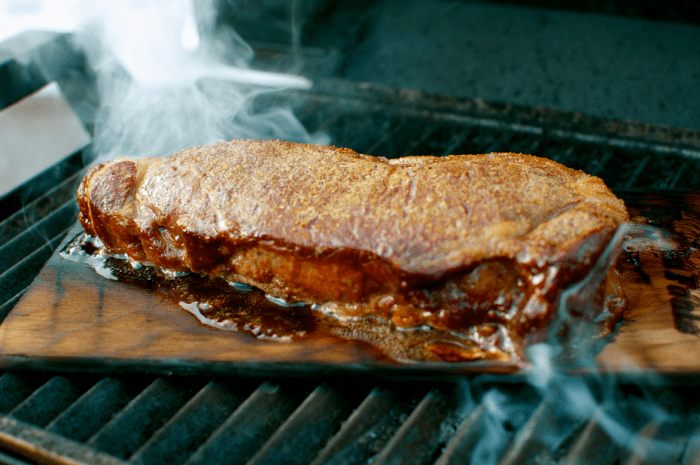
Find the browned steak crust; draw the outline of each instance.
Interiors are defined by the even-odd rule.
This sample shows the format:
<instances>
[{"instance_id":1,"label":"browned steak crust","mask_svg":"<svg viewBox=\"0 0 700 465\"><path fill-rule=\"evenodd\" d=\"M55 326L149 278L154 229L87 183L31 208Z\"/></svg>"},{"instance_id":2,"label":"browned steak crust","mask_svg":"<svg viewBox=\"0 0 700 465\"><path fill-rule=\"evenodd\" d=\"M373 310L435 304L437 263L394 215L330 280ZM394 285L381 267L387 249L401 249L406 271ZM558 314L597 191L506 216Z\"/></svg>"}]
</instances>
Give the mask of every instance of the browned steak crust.
<instances>
[{"instance_id":1,"label":"browned steak crust","mask_svg":"<svg viewBox=\"0 0 700 465\"><path fill-rule=\"evenodd\" d=\"M79 188L80 220L87 232L100 237L110 251L173 270L201 272L254 285L279 298L332 305L343 314L371 314L392 320L399 327L425 326L463 332L475 325L495 322L522 334L550 320L556 296L563 287L586 274L618 226L629 218L623 203L608 190L601 180L546 159L520 154L455 155L444 157L419 156L390 160L358 154L348 149L274 141L241 140L195 147L162 159L119 159L91 168Z\"/></svg>"}]
</instances>

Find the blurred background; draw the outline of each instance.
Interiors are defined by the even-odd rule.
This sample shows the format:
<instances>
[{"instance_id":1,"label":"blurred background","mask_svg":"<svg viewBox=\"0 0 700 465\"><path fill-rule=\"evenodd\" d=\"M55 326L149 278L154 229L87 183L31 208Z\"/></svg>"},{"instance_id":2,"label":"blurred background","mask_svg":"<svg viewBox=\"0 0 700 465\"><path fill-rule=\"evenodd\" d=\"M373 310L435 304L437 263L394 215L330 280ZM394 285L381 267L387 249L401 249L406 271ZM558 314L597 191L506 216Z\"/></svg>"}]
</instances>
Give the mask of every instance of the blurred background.
<instances>
[{"instance_id":1,"label":"blurred background","mask_svg":"<svg viewBox=\"0 0 700 465\"><path fill-rule=\"evenodd\" d=\"M567 0L549 0L480 2L435 0L332 2L312 0L291 7L285 2L221 2L221 20L233 25L243 38L255 45L263 43L298 45L309 55L333 57L326 65L306 70L313 77L333 77L499 102L577 112L603 117L700 130L700 115L697 111L700 95L700 10L695 2L616 1L594 2Z\"/></svg>"}]
</instances>

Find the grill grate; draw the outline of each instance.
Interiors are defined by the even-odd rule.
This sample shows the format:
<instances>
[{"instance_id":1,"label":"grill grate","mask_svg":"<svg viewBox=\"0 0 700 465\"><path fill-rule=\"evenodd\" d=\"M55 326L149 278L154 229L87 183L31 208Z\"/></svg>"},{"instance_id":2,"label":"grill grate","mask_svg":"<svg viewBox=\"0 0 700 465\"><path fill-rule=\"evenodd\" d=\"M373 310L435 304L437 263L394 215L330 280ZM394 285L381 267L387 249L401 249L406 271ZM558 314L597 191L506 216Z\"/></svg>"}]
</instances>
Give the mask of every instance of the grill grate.
<instances>
[{"instance_id":1,"label":"grill grate","mask_svg":"<svg viewBox=\"0 0 700 465\"><path fill-rule=\"evenodd\" d=\"M146 380L142 377L103 378L79 395L75 395L95 380L75 376L53 376L0 419L0 443L9 451L28 455L31 460L54 455L77 458L78 463L297 463L434 463L440 465L464 462L465 457L472 457L473 463L523 464L527 463L590 464L698 463L698 436L659 421L625 418L637 434L624 441L612 437L603 419L605 409L593 410L589 416L575 417L559 411L551 396L542 398L526 389L492 383L475 395L473 386L455 384L434 386L381 383L372 386L364 379L359 386L330 381L313 387L309 381L288 380L279 382L170 376ZM26 385L28 374L6 373L0 379L5 393L11 384ZM518 403L503 415L494 407L495 397L506 393ZM50 392L52 411L38 407L36 398ZM483 443L491 434L499 439ZM31 451L21 441L31 441ZM97 408L105 397L104 409ZM697 416L697 407L689 413Z\"/></svg>"},{"instance_id":2,"label":"grill grate","mask_svg":"<svg viewBox=\"0 0 700 465\"><path fill-rule=\"evenodd\" d=\"M463 382L442 384L377 382L367 379L330 379L321 384L311 379L273 380L184 376L61 374L7 372L0 374L0 450L0 463L22 463L26 460L65 463L353 463L465 463L540 464L608 463L633 464L651 461L688 464L700 462L700 431L691 423L700 413L691 386L657 387L653 392L633 386L592 387L600 407L575 414L557 407L555 391L541 392L529 384L501 378L465 378ZM519 151L547 157L600 176L617 192L633 189L692 189L700 179L700 134L608 122L536 110L500 107L477 101L441 100L436 96L328 82L305 94L290 90L284 96L309 130L327 132L335 144L390 158L412 154L482 153L492 151ZM0 322L8 313L76 219L75 191L82 171L78 166L43 192L34 192L21 210L4 212L0 226ZM637 434L627 437L611 434L610 418ZM641 404L658 416L640 409Z\"/></svg>"},{"instance_id":3,"label":"grill grate","mask_svg":"<svg viewBox=\"0 0 700 465\"><path fill-rule=\"evenodd\" d=\"M559 123L556 112L541 111L549 120L543 124L536 121L543 116L537 114L531 121L515 123L484 117L473 116L471 110L425 108L421 106L409 108L396 106L403 96L398 95L383 108L374 110L363 105L363 97L341 112L344 101L328 111L321 106L328 103L324 93L299 98L306 106L320 110L309 114L301 113L302 121L310 131L329 132L335 145L351 148L359 152L391 158L413 155L446 155L452 153L484 153L504 151L528 153L552 159L575 169L580 169L603 178L611 189L694 189L700 183L700 141L695 133L692 142L698 145L678 143L679 135L671 134L666 138L677 142L650 139L656 135L646 133L647 139L584 132L580 124L574 123L564 129L548 126ZM629 134L644 131L641 127L628 129ZM329 89L321 89L330 93L339 90L336 85ZM590 126L603 124L597 121L585 123ZM375 97L372 91L365 99Z\"/></svg>"}]
</instances>

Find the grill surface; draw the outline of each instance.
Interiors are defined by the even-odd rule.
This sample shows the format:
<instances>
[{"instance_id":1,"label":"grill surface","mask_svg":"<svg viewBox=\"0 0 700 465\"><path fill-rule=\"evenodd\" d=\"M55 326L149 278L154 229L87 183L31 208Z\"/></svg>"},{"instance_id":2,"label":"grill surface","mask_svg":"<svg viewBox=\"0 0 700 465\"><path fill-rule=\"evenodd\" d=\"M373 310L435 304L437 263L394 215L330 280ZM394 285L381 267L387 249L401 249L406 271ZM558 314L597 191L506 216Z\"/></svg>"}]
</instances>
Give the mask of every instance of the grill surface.
<instances>
[{"instance_id":1,"label":"grill surface","mask_svg":"<svg viewBox=\"0 0 700 465\"><path fill-rule=\"evenodd\" d=\"M606 378L589 380L556 379L545 387L508 378L472 377L446 384L400 383L367 379L250 379L183 376L64 374L5 372L0 374L0 450L0 463L18 464L25 460L66 463L368 463L470 463L537 464L612 463L698 463L700 459L700 432L695 425L700 412L692 386L625 385ZM307 92L290 91L274 98L296 102L294 110L310 131L326 131L334 144L374 155L396 157L411 154L483 153L494 151L515 151L544 156L602 177L610 187L622 194L635 189L689 189L698 185L700 174L700 134L485 103L328 81ZM22 187L5 200L0 231L0 321L5 317L76 219L75 191L81 172L80 166L60 171L51 189L35 189L30 197ZM11 211L12 202L25 206Z\"/></svg>"}]
</instances>

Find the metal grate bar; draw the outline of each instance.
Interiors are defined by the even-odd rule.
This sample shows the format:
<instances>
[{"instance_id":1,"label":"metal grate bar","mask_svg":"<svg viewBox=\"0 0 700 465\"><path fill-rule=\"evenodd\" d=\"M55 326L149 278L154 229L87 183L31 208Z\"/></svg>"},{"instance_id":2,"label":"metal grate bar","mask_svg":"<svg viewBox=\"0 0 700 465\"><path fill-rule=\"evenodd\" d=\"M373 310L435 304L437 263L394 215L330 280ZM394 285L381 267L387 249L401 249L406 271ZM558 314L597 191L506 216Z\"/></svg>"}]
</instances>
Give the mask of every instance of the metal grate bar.
<instances>
[{"instance_id":1,"label":"metal grate bar","mask_svg":"<svg viewBox=\"0 0 700 465\"><path fill-rule=\"evenodd\" d=\"M299 465L309 463L322 447L334 434L338 428L340 422L345 419L356 405L359 391L364 390L355 385L350 388L341 388L325 385L319 385L304 401L299 407L251 459L247 464L272 464Z\"/></svg>"},{"instance_id":2,"label":"metal grate bar","mask_svg":"<svg viewBox=\"0 0 700 465\"><path fill-rule=\"evenodd\" d=\"M686 170L692 169L688 164L684 162L681 166L677 168L675 174L668 183L667 188L672 189L676 187Z\"/></svg>"},{"instance_id":3,"label":"metal grate bar","mask_svg":"<svg viewBox=\"0 0 700 465\"><path fill-rule=\"evenodd\" d=\"M379 386L374 388L342 426L340 430L327 444L312 463L312 465L331 464L361 464L366 463L382 449L398 428L419 398L413 397L400 396L397 388L389 389Z\"/></svg>"},{"instance_id":4,"label":"metal grate bar","mask_svg":"<svg viewBox=\"0 0 700 465\"><path fill-rule=\"evenodd\" d=\"M38 221L53 212L67 202L75 199L77 186L82 176L82 172L77 172L40 197L27 204L4 220L0 224L0 244L5 244L21 232L32 227L36 221Z\"/></svg>"},{"instance_id":5,"label":"metal grate bar","mask_svg":"<svg viewBox=\"0 0 700 465\"><path fill-rule=\"evenodd\" d=\"M8 413L28 397L41 385L46 382L46 376L42 374L23 374L8 372L0 376L0 404L0 413Z\"/></svg>"},{"instance_id":6,"label":"metal grate bar","mask_svg":"<svg viewBox=\"0 0 700 465\"><path fill-rule=\"evenodd\" d=\"M130 463L147 464L174 463L183 463L209 436L241 403L250 392L249 383L238 383L235 389L218 381L211 381L190 400L129 459Z\"/></svg>"},{"instance_id":7,"label":"metal grate bar","mask_svg":"<svg viewBox=\"0 0 700 465\"><path fill-rule=\"evenodd\" d=\"M591 150L586 145L579 142L574 142L570 144L565 144L563 147L560 143L558 150L554 144L554 141L547 141L549 146L554 147L555 153L555 161L574 169L583 169L587 161L588 154Z\"/></svg>"},{"instance_id":8,"label":"metal grate bar","mask_svg":"<svg viewBox=\"0 0 700 465\"><path fill-rule=\"evenodd\" d=\"M341 147L349 147L352 142L357 140L358 136L372 130L370 127L375 121L366 114L345 114L338 112L333 112L330 114L320 111L308 116L304 124L305 127L314 127L316 132L321 132L334 135L334 143Z\"/></svg>"},{"instance_id":9,"label":"metal grate bar","mask_svg":"<svg viewBox=\"0 0 700 465\"><path fill-rule=\"evenodd\" d=\"M80 443L69 440L13 418L0 416L0 447L30 460L35 463L73 465L82 464L105 465L121 465L125 463L115 458L93 450Z\"/></svg>"},{"instance_id":10,"label":"metal grate bar","mask_svg":"<svg viewBox=\"0 0 700 465\"><path fill-rule=\"evenodd\" d=\"M428 123L422 131L413 134L413 139L409 140L406 146L400 154L399 156L401 157L413 155L420 155L424 153L419 149L428 142L427 141L434 137L434 135L437 130L437 126L432 123Z\"/></svg>"},{"instance_id":11,"label":"metal grate bar","mask_svg":"<svg viewBox=\"0 0 700 465\"><path fill-rule=\"evenodd\" d=\"M358 118L361 122L357 127L353 127L352 120L348 121L347 118L341 118L343 122L343 134L337 140L335 134L331 133L331 137L333 142L342 147L348 147L360 153L368 154L372 154L376 147L384 140L393 137L399 121L393 118L379 118L374 115L371 114L367 115L359 115ZM360 132L359 128L363 128Z\"/></svg>"},{"instance_id":12,"label":"metal grate bar","mask_svg":"<svg viewBox=\"0 0 700 465\"><path fill-rule=\"evenodd\" d=\"M635 183L632 187L637 187L657 189L661 189L671 187L670 182L676 177L678 172L688 168L685 160L681 159L675 160L671 160L660 157L653 153L649 158L644 170L640 173ZM693 187L692 186L683 186L685 187Z\"/></svg>"},{"instance_id":13,"label":"metal grate bar","mask_svg":"<svg viewBox=\"0 0 700 465\"><path fill-rule=\"evenodd\" d=\"M19 291L16 295L12 297L0 306L0 324L4 319L19 301L22 296L28 287L28 286Z\"/></svg>"},{"instance_id":14,"label":"metal grate bar","mask_svg":"<svg viewBox=\"0 0 700 465\"><path fill-rule=\"evenodd\" d=\"M545 427L551 426L546 424L554 413L550 405L544 400L530 418L523 428L517 433L504 453L498 465L516 465L524 462L534 456L537 456L537 462L545 463L551 460L551 452L547 444L542 441L541 434L546 431L538 428Z\"/></svg>"},{"instance_id":15,"label":"metal grate bar","mask_svg":"<svg viewBox=\"0 0 700 465\"><path fill-rule=\"evenodd\" d=\"M381 452L371 462L376 465L412 463L431 463L446 441L441 432L444 423L450 420L450 414L456 413L454 402L458 398L442 390L432 389L425 396Z\"/></svg>"},{"instance_id":16,"label":"metal grate bar","mask_svg":"<svg viewBox=\"0 0 700 465\"><path fill-rule=\"evenodd\" d=\"M683 453L685 444L677 439L665 440L661 437L664 426L660 421L651 421L638 433L635 436L633 443L628 449L627 454L627 458L621 461L622 465L639 465L661 463L673 464L679 461Z\"/></svg>"},{"instance_id":17,"label":"metal grate bar","mask_svg":"<svg viewBox=\"0 0 700 465\"><path fill-rule=\"evenodd\" d=\"M619 458L625 448L614 441L604 429L601 425L597 413L588 420L583 429L560 462L560 465L603 465L615 463Z\"/></svg>"},{"instance_id":18,"label":"metal grate bar","mask_svg":"<svg viewBox=\"0 0 700 465\"><path fill-rule=\"evenodd\" d=\"M146 386L148 378L144 377L134 378L122 378L104 377L46 427L47 431L78 441L86 441L102 427L117 413L121 410Z\"/></svg>"},{"instance_id":19,"label":"metal grate bar","mask_svg":"<svg viewBox=\"0 0 700 465\"><path fill-rule=\"evenodd\" d=\"M48 242L25 258L8 270L0 275L0 302L6 302L13 298L19 293L29 286L31 282L58 246L68 230L64 230Z\"/></svg>"},{"instance_id":20,"label":"metal grate bar","mask_svg":"<svg viewBox=\"0 0 700 465\"><path fill-rule=\"evenodd\" d=\"M385 134L390 134L392 125L386 121L382 122L365 117L365 120L360 122L353 130L348 128L348 122L343 120L344 126L343 131L338 137L333 139L338 146L343 147L348 147L353 149L360 153L369 153L371 145L377 141L382 139Z\"/></svg>"},{"instance_id":21,"label":"metal grate bar","mask_svg":"<svg viewBox=\"0 0 700 465\"><path fill-rule=\"evenodd\" d=\"M700 185L699 174L697 165L693 165L689 167L689 169L684 170L678 169L678 176L676 184L673 186L679 189L686 189L690 190L697 191Z\"/></svg>"},{"instance_id":22,"label":"metal grate bar","mask_svg":"<svg viewBox=\"0 0 700 465\"><path fill-rule=\"evenodd\" d=\"M597 147L588 153L589 161L585 167L584 171L591 175L600 176L600 175L608 172L607 165L614 156L614 149L607 147Z\"/></svg>"},{"instance_id":23,"label":"metal grate bar","mask_svg":"<svg viewBox=\"0 0 700 465\"><path fill-rule=\"evenodd\" d=\"M364 144L355 144L352 148L359 152L377 156L382 156L388 158L396 158L403 144L407 142L406 135L408 130L407 123L404 121L389 119L382 124L378 137L370 137L364 140Z\"/></svg>"},{"instance_id":24,"label":"metal grate bar","mask_svg":"<svg viewBox=\"0 0 700 465\"><path fill-rule=\"evenodd\" d=\"M348 112L339 112L335 109L324 105L310 105L297 108L295 114L302 126L315 132L337 132L339 121L344 117L348 116Z\"/></svg>"},{"instance_id":25,"label":"metal grate bar","mask_svg":"<svg viewBox=\"0 0 700 465\"><path fill-rule=\"evenodd\" d=\"M511 152L538 155L539 148L542 143L542 137L533 135L529 133L516 134L508 140L508 145L505 149Z\"/></svg>"},{"instance_id":26,"label":"metal grate bar","mask_svg":"<svg viewBox=\"0 0 700 465\"><path fill-rule=\"evenodd\" d=\"M53 212L43 218L21 233L16 236L0 247L0 273L6 271L36 250L40 248L47 242L47 238L53 237L72 226L77 216L77 205L72 199Z\"/></svg>"},{"instance_id":27,"label":"metal grate bar","mask_svg":"<svg viewBox=\"0 0 700 465\"><path fill-rule=\"evenodd\" d=\"M429 120L426 124L427 129L421 138L415 135L416 139L405 154L410 155L442 155L446 148L451 143L455 145L464 140L471 130L450 124L437 124Z\"/></svg>"},{"instance_id":28,"label":"metal grate bar","mask_svg":"<svg viewBox=\"0 0 700 465\"><path fill-rule=\"evenodd\" d=\"M174 378L158 378L154 381L88 441L87 444L99 450L114 456L126 459L150 439L153 434L173 416L203 385L204 381L199 378Z\"/></svg>"},{"instance_id":29,"label":"metal grate bar","mask_svg":"<svg viewBox=\"0 0 700 465\"><path fill-rule=\"evenodd\" d=\"M462 423L434 465L446 465L469 464L475 447L483 434L484 426L483 426L486 409L485 405L482 403L472 410L468 417Z\"/></svg>"},{"instance_id":30,"label":"metal grate bar","mask_svg":"<svg viewBox=\"0 0 700 465\"><path fill-rule=\"evenodd\" d=\"M476 154L488 152L488 148L494 145L495 141L499 138L501 134L497 129L482 127L474 127L469 137L464 140L456 149L456 153L461 154Z\"/></svg>"},{"instance_id":31,"label":"metal grate bar","mask_svg":"<svg viewBox=\"0 0 700 465\"><path fill-rule=\"evenodd\" d=\"M538 463L544 463L551 462L553 454L556 448L576 424L574 420L563 415L555 410L552 399L545 399L534 412L526 424L519 430L511 444L506 450L500 462L501 465L514 465L524 463L536 456Z\"/></svg>"},{"instance_id":32,"label":"metal grate bar","mask_svg":"<svg viewBox=\"0 0 700 465\"><path fill-rule=\"evenodd\" d=\"M44 427L65 410L74 402L95 382L95 378L86 376L76 377L55 376L50 379L10 412L11 416L20 421L37 426Z\"/></svg>"},{"instance_id":33,"label":"metal grate bar","mask_svg":"<svg viewBox=\"0 0 700 465\"><path fill-rule=\"evenodd\" d=\"M636 185L641 173L645 170L647 164L653 155L647 154L639 157L636 164L630 167L633 168L628 171L629 175L623 181L614 183L615 186L620 185L626 188L630 188L635 185ZM623 175L625 167L623 166L616 166L611 168L611 173L618 173L618 175Z\"/></svg>"},{"instance_id":34,"label":"metal grate bar","mask_svg":"<svg viewBox=\"0 0 700 465\"><path fill-rule=\"evenodd\" d=\"M700 436L697 430L690 437L682 456L682 465L692 465L700 463Z\"/></svg>"},{"instance_id":35,"label":"metal grate bar","mask_svg":"<svg viewBox=\"0 0 700 465\"><path fill-rule=\"evenodd\" d=\"M486 153L512 152L509 142L513 135L513 133L504 132L501 136L496 138L492 143L479 152Z\"/></svg>"},{"instance_id":36,"label":"metal grate bar","mask_svg":"<svg viewBox=\"0 0 700 465\"><path fill-rule=\"evenodd\" d=\"M466 131L460 134L456 134L452 137L446 142L444 147L439 150L427 152L424 151L423 153L435 153L440 155L438 156L446 156L458 152L457 148L464 144L466 139L467 139L470 132Z\"/></svg>"},{"instance_id":37,"label":"metal grate bar","mask_svg":"<svg viewBox=\"0 0 700 465\"><path fill-rule=\"evenodd\" d=\"M659 179L652 184L652 187L664 189L670 189L676 187L678 181L683 171L690 169L687 162L684 160L678 163L673 169L667 166L663 167L663 170L659 172Z\"/></svg>"},{"instance_id":38,"label":"metal grate bar","mask_svg":"<svg viewBox=\"0 0 700 465\"><path fill-rule=\"evenodd\" d=\"M10 417L0 417L0 447L30 460L35 463L75 465L80 464L111 465L119 465L124 463L117 459L90 449L82 444L70 440Z\"/></svg>"},{"instance_id":39,"label":"metal grate bar","mask_svg":"<svg viewBox=\"0 0 700 465\"><path fill-rule=\"evenodd\" d=\"M73 171L56 186L35 199L0 223L0 303L0 323L4 319L20 298L38 272L54 251L77 218L77 206L75 202L75 187L82 173Z\"/></svg>"},{"instance_id":40,"label":"metal grate bar","mask_svg":"<svg viewBox=\"0 0 700 465\"><path fill-rule=\"evenodd\" d=\"M42 199L49 199L61 183L68 179L75 179L75 175L84 168L83 151L78 151L62 161L50 167L0 199L0 220L4 221L18 212L22 212L24 208L35 203L36 200ZM38 204L45 204L46 200L40 200ZM64 199L59 202L62 203L67 199Z\"/></svg>"},{"instance_id":41,"label":"metal grate bar","mask_svg":"<svg viewBox=\"0 0 700 465\"><path fill-rule=\"evenodd\" d=\"M191 465L197 464L220 463L244 463L252 457L299 405L307 393L306 389L299 386L292 387L274 384L266 381L261 384L228 418L189 459L187 463Z\"/></svg>"},{"instance_id":42,"label":"metal grate bar","mask_svg":"<svg viewBox=\"0 0 700 465\"><path fill-rule=\"evenodd\" d=\"M700 151L697 147L693 148L673 146L646 140L638 140L624 139L613 136L562 130L553 130L548 132L553 136L566 140L574 140L587 143L616 147L633 150L650 150L661 156L674 155L692 159L700 159Z\"/></svg>"}]
</instances>

